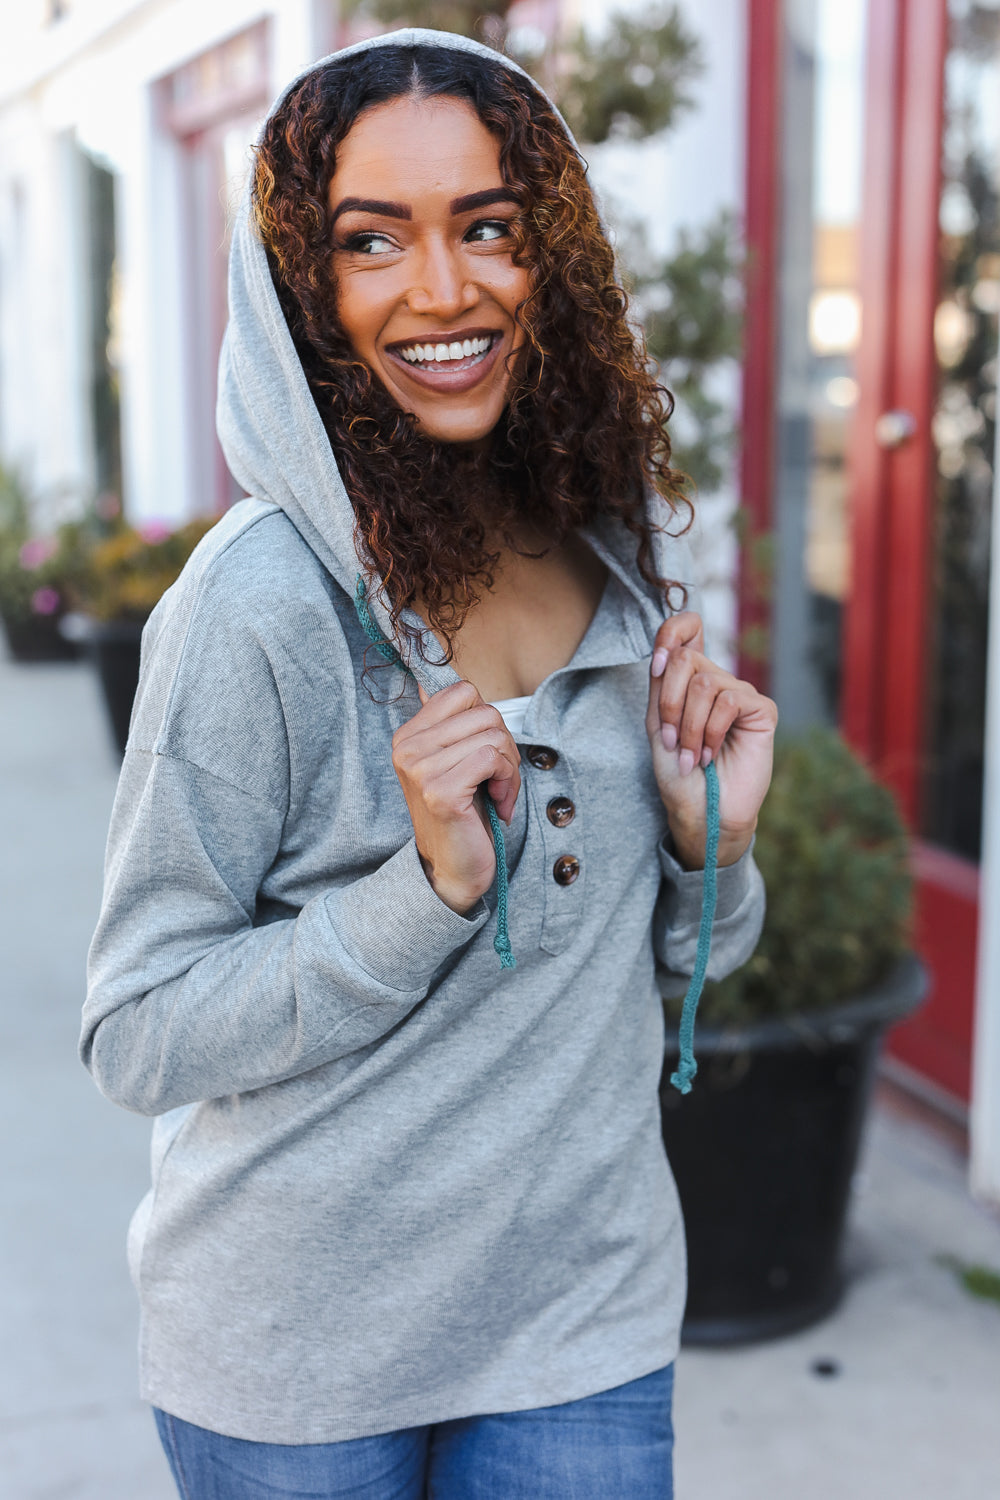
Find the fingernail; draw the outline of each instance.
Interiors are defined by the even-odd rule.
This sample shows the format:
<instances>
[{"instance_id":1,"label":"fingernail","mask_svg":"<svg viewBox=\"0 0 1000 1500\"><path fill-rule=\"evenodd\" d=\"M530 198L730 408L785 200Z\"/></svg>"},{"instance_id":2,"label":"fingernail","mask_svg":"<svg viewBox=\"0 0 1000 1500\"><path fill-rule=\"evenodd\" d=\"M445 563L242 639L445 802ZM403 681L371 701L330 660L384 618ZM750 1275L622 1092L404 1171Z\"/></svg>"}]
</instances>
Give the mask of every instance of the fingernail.
<instances>
[{"instance_id":1,"label":"fingernail","mask_svg":"<svg viewBox=\"0 0 1000 1500\"><path fill-rule=\"evenodd\" d=\"M668 658L668 651L662 647L655 650L652 657L651 668L651 676L656 679L663 674Z\"/></svg>"},{"instance_id":2,"label":"fingernail","mask_svg":"<svg viewBox=\"0 0 1000 1500\"><path fill-rule=\"evenodd\" d=\"M669 751L676 749L678 738L677 730L675 726L669 723L661 725L661 737L665 748Z\"/></svg>"},{"instance_id":3,"label":"fingernail","mask_svg":"<svg viewBox=\"0 0 1000 1500\"><path fill-rule=\"evenodd\" d=\"M686 776L692 772L695 762L694 752L687 748L685 748L680 751L678 759L678 768L681 775Z\"/></svg>"},{"instance_id":4,"label":"fingernail","mask_svg":"<svg viewBox=\"0 0 1000 1500\"><path fill-rule=\"evenodd\" d=\"M712 751L707 745L703 750L701 756L701 763L702 767L707 767L712 759Z\"/></svg>"}]
</instances>

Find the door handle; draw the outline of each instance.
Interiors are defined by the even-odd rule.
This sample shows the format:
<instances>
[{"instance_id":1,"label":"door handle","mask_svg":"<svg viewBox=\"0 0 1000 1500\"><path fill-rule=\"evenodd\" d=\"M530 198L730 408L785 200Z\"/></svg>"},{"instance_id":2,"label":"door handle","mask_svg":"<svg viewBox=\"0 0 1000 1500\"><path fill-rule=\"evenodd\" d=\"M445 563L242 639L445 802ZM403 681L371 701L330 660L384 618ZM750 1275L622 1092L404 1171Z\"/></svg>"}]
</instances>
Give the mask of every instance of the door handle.
<instances>
[{"instance_id":1,"label":"door handle","mask_svg":"<svg viewBox=\"0 0 1000 1500\"><path fill-rule=\"evenodd\" d=\"M885 449L895 449L900 447L916 434L917 421L911 412L900 409L885 411L877 419L875 425L875 439L879 446Z\"/></svg>"}]
</instances>

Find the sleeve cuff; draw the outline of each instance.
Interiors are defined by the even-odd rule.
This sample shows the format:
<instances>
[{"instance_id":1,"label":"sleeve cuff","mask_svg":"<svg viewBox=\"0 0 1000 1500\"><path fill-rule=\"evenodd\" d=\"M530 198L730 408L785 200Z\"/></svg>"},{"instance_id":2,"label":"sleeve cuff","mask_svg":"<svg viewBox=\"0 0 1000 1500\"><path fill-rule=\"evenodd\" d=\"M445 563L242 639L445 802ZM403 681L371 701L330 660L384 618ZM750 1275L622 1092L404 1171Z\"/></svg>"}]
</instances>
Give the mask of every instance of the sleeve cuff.
<instances>
[{"instance_id":1,"label":"sleeve cuff","mask_svg":"<svg viewBox=\"0 0 1000 1500\"><path fill-rule=\"evenodd\" d=\"M488 919L489 909L483 897L466 916L453 911L437 895L426 876L413 838L376 870L326 897L328 914L347 953L373 979L384 986L401 991L420 990L427 985L437 968L457 949L469 941Z\"/></svg>"},{"instance_id":2,"label":"sleeve cuff","mask_svg":"<svg viewBox=\"0 0 1000 1500\"><path fill-rule=\"evenodd\" d=\"M663 874L674 888L675 898L671 905L671 923L680 927L699 923L702 905L704 870L683 870L674 855L672 841L668 832L660 842L658 849ZM753 888L755 867L753 860L754 836L749 846L734 864L717 868L716 922L734 915L744 903Z\"/></svg>"}]
</instances>

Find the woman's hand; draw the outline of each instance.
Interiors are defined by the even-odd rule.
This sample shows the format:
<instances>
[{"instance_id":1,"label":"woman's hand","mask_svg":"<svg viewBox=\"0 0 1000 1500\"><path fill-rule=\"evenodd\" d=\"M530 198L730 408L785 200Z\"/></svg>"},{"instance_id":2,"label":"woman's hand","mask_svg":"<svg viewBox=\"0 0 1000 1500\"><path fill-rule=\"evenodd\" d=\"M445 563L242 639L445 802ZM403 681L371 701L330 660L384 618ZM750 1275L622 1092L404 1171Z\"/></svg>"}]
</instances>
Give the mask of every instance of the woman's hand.
<instances>
[{"instance_id":1,"label":"woman's hand","mask_svg":"<svg viewBox=\"0 0 1000 1500\"><path fill-rule=\"evenodd\" d=\"M680 863L691 870L703 866L706 836L706 801L704 777L696 770L715 760L720 784L720 831L718 864L732 864L742 855L753 837L759 809L770 782L777 709L773 702L707 659L703 653L704 643L701 618L688 611L667 619L657 632L652 659L646 726L652 752L654 770Z\"/></svg>"},{"instance_id":2,"label":"woman's hand","mask_svg":"<svg viewBox=\"0 0 1000 1500\"><path fill-rule=\"evenodd\" d=\"M473 684L464 680L429 697L418 683L422 707L393 737L393 764L412 818L417 848L429 881L442 902L463 915L489 888L497 871L491 830L478 791L484 783L501 819L509 823L520 787L520 754L498 710L485 702Z\"/></svg>"}]
</instances>

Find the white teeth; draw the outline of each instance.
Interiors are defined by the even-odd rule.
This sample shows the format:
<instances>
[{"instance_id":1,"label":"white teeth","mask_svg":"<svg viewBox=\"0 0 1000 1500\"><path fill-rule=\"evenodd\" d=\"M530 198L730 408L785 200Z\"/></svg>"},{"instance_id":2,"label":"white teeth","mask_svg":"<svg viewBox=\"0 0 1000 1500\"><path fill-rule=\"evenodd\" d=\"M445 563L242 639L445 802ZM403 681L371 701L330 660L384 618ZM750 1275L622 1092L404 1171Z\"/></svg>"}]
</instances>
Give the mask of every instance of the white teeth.
<instances>
[{"instance_id":1,"label":"white teeth","mask_svg":"<svg viewBox=\"0 0 1000 1500\"><path fill-rule=\"evenodd\" d=\"M399 352L402 358L411 364L427 362L440 363L485 354L491 346L493 337L487 336L461 341L455 341L449 344L416 344L402 348Z\"/></svg>"}]
</instances>

